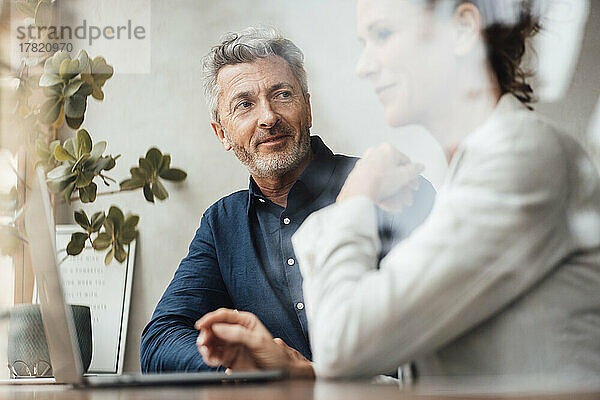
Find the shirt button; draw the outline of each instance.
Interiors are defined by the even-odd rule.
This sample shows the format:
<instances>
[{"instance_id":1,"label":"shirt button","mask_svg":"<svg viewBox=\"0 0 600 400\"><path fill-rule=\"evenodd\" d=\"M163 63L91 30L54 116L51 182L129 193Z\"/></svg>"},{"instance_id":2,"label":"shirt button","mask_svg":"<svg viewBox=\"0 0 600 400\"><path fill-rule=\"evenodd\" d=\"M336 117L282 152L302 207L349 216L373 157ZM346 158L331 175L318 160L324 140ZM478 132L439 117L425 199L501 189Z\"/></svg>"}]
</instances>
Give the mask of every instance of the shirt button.
<instances>
[{"instance_id":1,"label":"shirt button","mask_svg":"<svg viewBox=\"0 0 600 400\"><path fill-rule=\"evenodd\" d=\"M290 224L291 220L290 219L286 217L286 218L283 219L283 223L286 225Z\"/></svg>"},{"instance_id":2,"label":"shirt button","mask_svg":"<svg viewBox=\"0 0 600 400\"><path fill-rule=\"evenodd\" d=\"M301 302L300 302L296 304L296 308L299 310L302 310L304 308L304 304Z\"/></svg>"},{"instance_id":3,"label":"shirt button","mask_svg":"<svg viewBox=\"0 0 600 400\"><path fill-rule=\"evenodd\" d=\"M260 201L258 202L265 203L265 200L261 198L257 199Z\"/></svg>"},{"instance_id":4,"label":"shirt button","mask_svg":"<svg viewBox=\"0 0 600 400\"><path fill-rule=\"evenodd\" d=\"M287 261L287 263L289 266L293 266L295 264L295 260L293 258L289 258Z\"/></svg>"}]
</instances>

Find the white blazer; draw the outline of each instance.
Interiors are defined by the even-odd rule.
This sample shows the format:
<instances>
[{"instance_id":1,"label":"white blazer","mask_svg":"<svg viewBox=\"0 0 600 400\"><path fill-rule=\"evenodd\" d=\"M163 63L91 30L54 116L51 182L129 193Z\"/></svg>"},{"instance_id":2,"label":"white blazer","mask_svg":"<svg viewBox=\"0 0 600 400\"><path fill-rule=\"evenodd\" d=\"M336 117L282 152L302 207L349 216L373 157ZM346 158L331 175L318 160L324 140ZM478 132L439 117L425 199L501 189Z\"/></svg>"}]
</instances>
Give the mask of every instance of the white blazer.
<instances>
[{"instance_id":1,"label":"white blazer","mask_svg":"<svg viewBox=\"0 0 600 400\"><path fill-rule=\"evenodd\" d=\"M600 376L600 184L597 169L575 140L561 133L535 113L528 110L513 96L504 95L489 120L465 139L453 157L448 173L429 218L382 260L378 268L377 258L379 247L374 204L367 197L357 197L328 207L310 215L291 240L304 278L303 287L316 374L322 377L367 376L392 372L399 366L414 359L420 376L521 375L564 376L581 379Z\"/></svg>"}]
</instances>

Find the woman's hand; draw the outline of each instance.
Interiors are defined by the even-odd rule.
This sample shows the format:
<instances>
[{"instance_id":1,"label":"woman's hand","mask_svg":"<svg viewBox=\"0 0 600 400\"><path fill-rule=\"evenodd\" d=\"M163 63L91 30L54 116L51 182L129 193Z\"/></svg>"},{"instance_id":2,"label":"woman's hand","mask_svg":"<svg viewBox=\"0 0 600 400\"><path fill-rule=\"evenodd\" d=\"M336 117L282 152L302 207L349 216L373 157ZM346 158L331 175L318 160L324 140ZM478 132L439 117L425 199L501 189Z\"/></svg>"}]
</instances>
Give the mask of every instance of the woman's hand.
<instances>
[{"instance_id":1,"label":"woman's hand","mask_svg":"<svg viewBox=\"0 0 600 400\"><path fill-rule=\"evenodd\" d=\"M314 378L314 372L311 363L295 349L291 348L281 339L274 339L257 317L251 313L223 308L207 314L195 323L195 328L200 331L197 341L197 347L207 365L215 367L221 365L229 369L227 370L285 369L293 377L299 377Z\"/></svg>"},{"instance_id":2,"label":"woman's hand","mask_svg":"<svg viewBox=\"0 0 600 400\"><path fill-rule=\"evenodd\" d=\"M387 143L373 148L369 148L365 153L362 159L358 161L348 177L337 198L338 202L356 196L366 196L372 199L378 206L387 211L394 212L401 212L403 205L412 205L412 192L418 188L419 180L419 175L423 170L423 165L416 163L412 163L410 159L391 145Z\"/></svg>"}]
</instances>

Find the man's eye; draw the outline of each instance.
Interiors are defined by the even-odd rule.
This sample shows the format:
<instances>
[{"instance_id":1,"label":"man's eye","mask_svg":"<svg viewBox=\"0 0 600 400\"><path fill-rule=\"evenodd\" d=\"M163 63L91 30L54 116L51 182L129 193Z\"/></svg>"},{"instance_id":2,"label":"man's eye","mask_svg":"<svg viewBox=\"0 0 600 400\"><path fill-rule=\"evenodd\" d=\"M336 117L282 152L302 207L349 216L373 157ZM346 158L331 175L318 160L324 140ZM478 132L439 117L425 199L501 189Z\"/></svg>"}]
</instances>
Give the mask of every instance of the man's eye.
<instances>
[{"instance_id":1,"label":"man's eye","mask_svg":"<svg viewBox=\"0 0 600 400\"><path fill-rule=\"evenodd\" d=\"M292 92L288 91L283 91L278 94L278 97L283 98L288 98L292 97Z\"/></svg>"},{"instance_id":2,"label":"man's eye","mask_svg":"<svg viewBox=\"0 0 600 400\"><path fill-rule=\"evenodd\" d=\"M248 101L245 101L238 103L239 104L235 107L238 109L247 109L251 107L252 105L252 103Z\"/></svg>"}]
</instances>

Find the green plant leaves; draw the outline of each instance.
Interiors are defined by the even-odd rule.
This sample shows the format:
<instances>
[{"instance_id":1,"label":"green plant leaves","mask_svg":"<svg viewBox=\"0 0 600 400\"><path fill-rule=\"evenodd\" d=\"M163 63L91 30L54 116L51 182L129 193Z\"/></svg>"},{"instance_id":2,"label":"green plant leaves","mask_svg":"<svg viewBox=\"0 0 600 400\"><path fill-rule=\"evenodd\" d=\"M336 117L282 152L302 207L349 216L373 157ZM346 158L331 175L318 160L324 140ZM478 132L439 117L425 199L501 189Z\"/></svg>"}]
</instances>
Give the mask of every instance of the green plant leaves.
<instances>
[{"instance_id":1,"label":"green plant leaves","mask_svg":"<svg viewBox=\"0 0 600 400\"><path fill-rule=\"evenodd\" d=\"M185 180L187 176L187 173L182 170L175 168L169 168L169 169L162 171L160 171L159 176L164 179L166 180L178 182Z\"/></svg>"},{"instance_id":2,"label":"green plant leaves","mask_svg":"<svg viewBox=\"0 0 600 400\"><path fill-rule=\"evenodd\" d=\"M104 248L112 246L105 258L105 264L109 265L113 258L121 263L125 261L127 256L124 246L130 244L135 238L137 234L137 225L139 221L139 216L130 214L125 216L121 210L115 206L111 206L104 222L105 232L98 235L98 242L97 246Z\"/></svg>"},{"instance_id":3,"label":"green plant leaves","mask_svg":"<svg viewBox=\"0 0 600 400\"><path fill-rule=\"evenodd\" d=\"M77 189L81 189L86 187L90 185L92 182L93 177L94 179L94 173L90 171L82 171L82 172L78 174L76 179L75 181L75 185Z\"/></svg>"},{"instance_id":4,"label":"green plant leaves","mask_svg":"<svg viewBox=\"0 0 600 400\"><path fill-rule=\"evenodd\" d=\"M80 158L84 153L91 153L92 147L93 145L92 140L88 132L84 129L78 130L76 135L77 145L77 154Z\"/></svg>"},{"instance_id":5,"label":"green plant leaves","mask_svg":"<svg viewBox=\"0 0 600 400\"><path fill-rule=\"evenodd\" d=\"M103 57L97 56L99 57L94 58L90 65L89 73L82 73L81 78L92 87L92 95L96 100L104 100L104 95L102 88L107 80L113 76L114 70L112 66L108 65Z\"/></svg>"},{"instance_id":6,"label":"green plant leaves","mask_svg":"<svg viewBox=\"0 0 600 400\"><path fill-rule=\"evenodd\" d=\"M154 203L154 196L152 191L151 184L147 183L143 185L143 193L146 200L150 202Z\"/></svg>"},{"instance_id":7,"label":"green plant leaves","mask_svg":"<svg viewBox=\"0 0 600 400\"><path fill-rule=\"evenodd\" d=\"M97 185L93 181L98 175L107 184L103 172L112 169L116 164L115 160L120 156L103 156L106 146L106 141L99 142L94 145L91 137L85 129L79 129L75 136L68 139L61 145L57 143L53 145L53 157L61 164L47 174L48 187L55 193L61 193L66 202L70 204L72 193L78 191L80 199L83 203L93 202L97 195Z\"/></svg>"},{"instance_id":8,"label":"green plant leaves","mask_svg":"<svg viewBox=\"0 0 600 400\"><path fill-rule=\"evenodd\" d=\"M80 188L79 189L79 193L81 202L84 203L90 203L94 201L95 201L97 193L97 185L93 182L88 185Z\"/></svg>"},{"instance_id":9,"label":"green plant leaves","mask_svg":"<svg viewBox=\"0 0 600 400\"><path fill-rule=\"evenodd\" d=\"M52 124L59 118L63 106L64 100L61 96L57 96L49 99L43 103L40 109L40 122L47 124Z\"/></svg>"},{"instance_id":10,"label":"green plant leaves","mask_svg":"<svg viewBox=\"0 0 600 400\"><path fill-rule=\"evenodd\" d=\"M102 88L105 83L114 73L113 67L107 64L103 57L97 57L90 61L88 53L81 49L76 58L72 59L68 53L64 51L57 52L51 57L47 59L44 65L44 72L40 78L39 85L45 88L44 92L48 99L43 105L40 120L46 124L56 124L63 113L67 125L73 129L78 129L84 121L88 95L91 95L99 101L104 99Z\"/></svg>"},{"instance_id":11,"label":"green plant leaves","mask_svg":"<svg viewBox=\"0 0 600 400\"><path fill-rule=\"evenodd\" d=\"M117 245L113 247L114 251L114 256L117 261L121 263L125 261L127 256L127 254L125 250L123 245L117 244L119 245Z\"/></svg>"},{"instance_id":12,"label":"green plant leaves","mask_svg":"<svg viewBox=\"0 0 600 400\"><path fill-rule=\"evenodd\" d=\"M151 166L154 170L158 170L162 160L162 155L161 151L156 148L152 148L147 151L145 161L152 165ZM141 160L144 160L142 159L141 158L140 163L141 165Z\"/></svg>"},{"instance_id":13,"label":"green plant leaves","mask_svg":"<svg viewBox=\"0 0 600 400\"><path fill-rule=\"evenodd\" d=\"M79 74L83 70L80 67L80 63L78 59L72 60L66 59L61 62L59 69L59 75L62 80L67 81L73 78Z\"/></svg>"},{"instance_id":14,"label":"green plant leaves","mask_svg":"<svg viewBox=\"0 0 600 400\"><path fill-rule=\"evenodd\" d=\"M88 238L88 233L76 232L71 235L71 239L67 246L67 254L72 255L76 255L80 254L85 246L85 243Z\"/></svg>"},{"instance_id":15,"label":"green plant leaves","mask_svg":"<svg viewBox=\"0 0 600 400\"><path fill-rule=\"evenodd\" d=\"M93 242L93 248L97 250L102 250L106 249L112 244L113 238L111 234L106 232L100 233Z\"/></svg>"},{"instance_id":16,"label":"green plant leaves","mask_svg":"<svg viewBox=\"0 0 600 400\"><path fill-rule=\"evenodd\" d=\"M154 202L154 198L161 200L165 200L169 196L168 192L160 179L163 179L176 182L180 182L186 179L187 173L180 169L170 167L172 157L168 154L164 154L157 148L152 147L148 150L145 157L139 157L139 167L134 167L130 169L131 177L122 181L120 185L121 190L134 190L142 188L145 199L150 202Z\"/></svg>"},{"instance_id":17,"label":"green plant leaves","mask_svg":"<svg viewBox=\"0 0 600 400\"><path fill-rule=\"evenodd\" d=\"M55 140L47 144L44 140L40 140L36 141L36 151L38 158L36 162L35 167L37 168L38 165L43 165L49 167L53 165L56 160L54 156L55 147L60 144L60 140Z\"/></svg>"},{"instance_id":18,"label":"green plant leaves","mask_svg":"<svg viewBox=\"0 0 600 400\"><path fill-rule=\"evenodd\" d=\"M84 83L81 79L74 79L68 84L64 86L63 93L66 97L70 97L76 94Z\"/></svg>"},{"instance_id":19,"label":"green plant leaves","mask_svg":"<svg viewBox=\"0 0 600 400\"><path fill-rule=\"evenodd\" d=\"M119 207L112 205L106 215L103 211L94 213L91 218L88 218L84 210L74 211L74 220L86 231L73 233L67 248L68 255L79 255L85 246L85 242L89 239L94 249L100 251L110 249L105 256L105 265L109 265L114 259L121 263L127 259L127 253L125 246L129 245L137 237L137 226L139 222L139 216L131 214L124 215L122 211ZM92 241L91 238L94 234L96 235Z\"/></svg>"},{"instance_id":20,"label":"green plant leaves","mask_svg":"<svg viewBox=\"0 0 600 400\"><path fill-rule=\"evenodd\" d=\"M120 189L123 190L134 190L143 187L145 183L145 181L140 179L136 179L136 177L124 180L120 183Z\"/></svg>"},{"instance_id":21,"label":"green plant leaves","mask_svg":"<svg viewBox=\"0 0 600 400\"><path fill-rule=\"evenodd\" d=\"M90 222L84 210L79 210L81 211L76 211L74 212L74 216L75 222L83 228L83 229L88 230L91 226Z\"/></svg>"},{"instance_id":22,"label":"green plant leaves","mask_svg":"<svg viewBox=\"0 0 600 400\"><path fill-rule=\"evenodd\" d=\"M101 141L90 147L91 149L92 150L88 151L90 154L90 158L92 159L96 159L96 160L100 158L104 152L106 148L107 144L105 141ZM90 140L90 145L91 143L91 138Z\"/></svg>"},{"instance_id":23,"label":"green plant leaves","mask_svg":"<svg viewBox=\"0 0 600 400\"><path fill-rule=\"evenodd\" d=\"M102 226L104 222L106 217L104 212L98 212L94 214L93 214L90 221L90 228L92 232L98 232Z\"/></svg>"},{"instance_id":24,"label":"green plant leaves","mask_svg":"<svg viewBox=\"0 0 600 400\"><path fill-rule=\"evenodd\" d=\"M104 261L106 266L107 266L112 262L114 255L114 247L112 247L106 255Z\"/></svg>"},{"instance_id":25,"label":"green plant leaves","mask_svg":"<svg viewBox=\"0 0 600 400\"><path fill-rule=\"evenodd\" d=\"M40 79L39 86L44 87L48 87L52 86L63 85L64 83L63 79L57 74L43 74Z\"/></svg>"},{"instance_id":26,"label":"green plant leaves","mask_svg":"<svg viewBox=\"0 0 600 400\"><path fill-rule=\"evenodd\" d=\"M108 213L107 218L108 219L112 222L113 225L118 231L123 223L125 218L123 213L119 208L115 206L111 206Z\"/></svg>"},{"instance_id":27,"label":"green plant leaves","mask_svg":"<svg viewBox=\"0 0 600 400\"><path fill-rule=\"evenodd\" d=\"M164 200L168 197L168 193L161 181L157 179L152 186L151 190L152 190L153 195L160 200Z\"/></svg>"},{"instance_id":28,"label":"green plant leaves","mask_svg":"<svg viewBox=\"0 0 600 400\"><path fill-rule=\"evenodd\" d=\"M75 160L74 156L69 153L65 148L59 145L56 145L54 149L54 156L56 160L60 162L69 161L75 161Z\"/></svg>"},{"instance_id":29,"label":"green plant leaves","mask_svg":"<svg viewBox=\"0 0 600 400\"><path fill-rule=\"evenodd\" d=\"M85 111L87 107L87 97L92 91L91 86L83 82L82 84L74 94L70 96L64 96L65 100L64 106L65 114L65 120L68 126L74 129L79 128L83 122Z\"/></svg>"},{"instance_id":30,"label":"green plant leaves","mask_svg":"<svg viewBox=\"0 0 600 400\"><path fill-rule=\"evenodd\" d=\"M127 244L131 243L135 238L137 234L137 230L136 228L139 222L139 216L135 215L131 215L127 217L127 218L121 228L121 231L119 236L122 243Z\"/></svg>"},{"instance_id":31,"label":"green plant leaves","mask_svg":"<svg viewBox=\"0 0 600 400\"><path fill-rule=\"evenodd\" d=\"M66 116L74 119L79 118L84 115L87 104L85 98L80 96L72 96L67 98L65 104L65 114Z\"/></svg>"}]
</instances>

